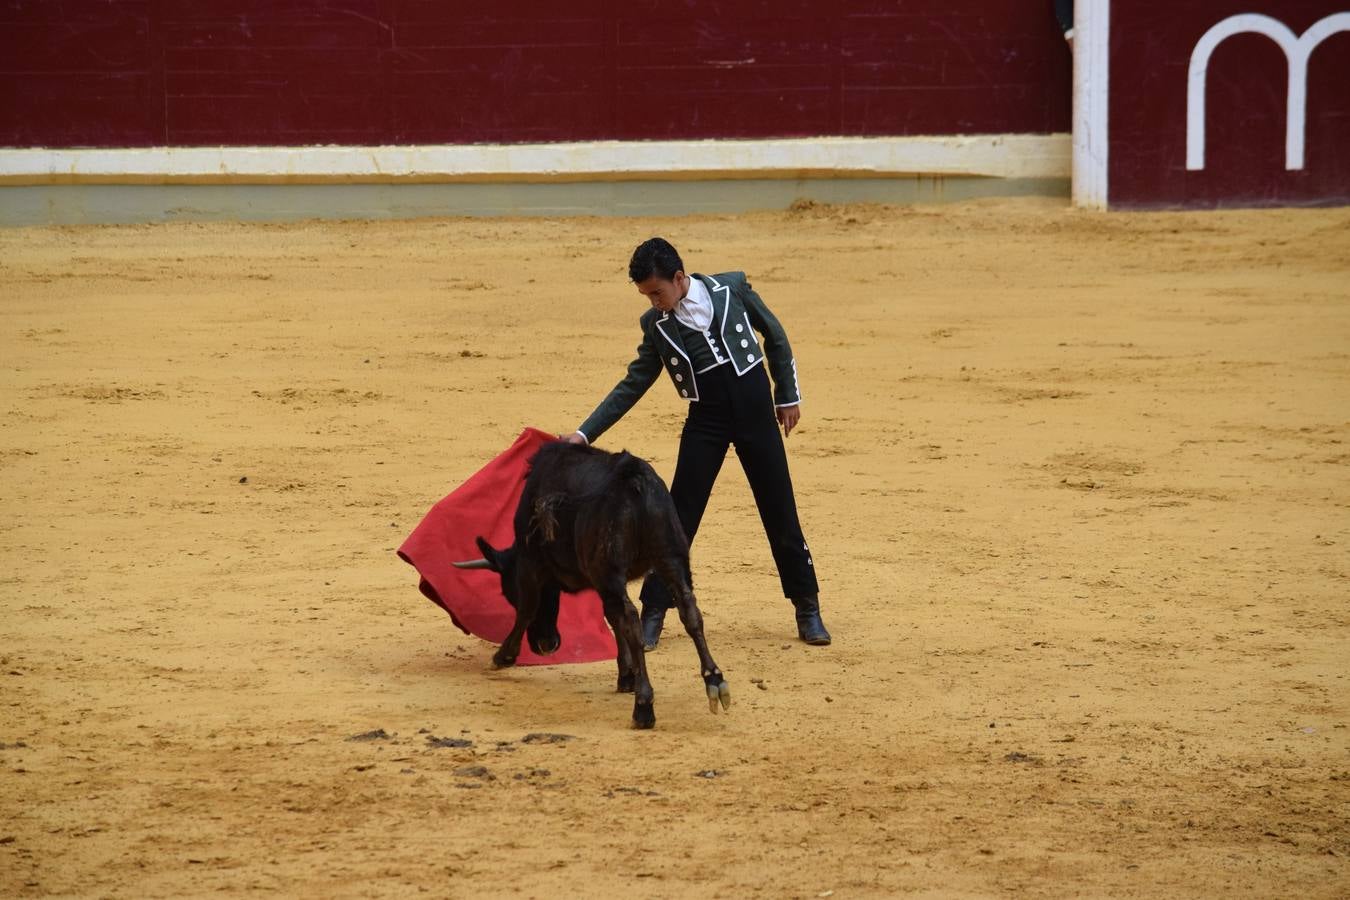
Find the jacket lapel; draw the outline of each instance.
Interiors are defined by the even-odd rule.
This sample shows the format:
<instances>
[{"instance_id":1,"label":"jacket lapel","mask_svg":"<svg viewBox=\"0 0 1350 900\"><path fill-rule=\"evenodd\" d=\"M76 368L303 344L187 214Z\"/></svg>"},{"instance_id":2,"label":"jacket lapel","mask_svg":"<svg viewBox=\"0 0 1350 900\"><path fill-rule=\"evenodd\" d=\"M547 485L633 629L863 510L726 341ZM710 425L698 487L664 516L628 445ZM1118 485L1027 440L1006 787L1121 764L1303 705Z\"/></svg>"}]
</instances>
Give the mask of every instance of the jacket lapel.
<instances>
[{"instance_id":1,"label":"jacket lapel","mask_svg":"<svg viewBox=\"0 0 1350 900\"><path fill-rule=\"evenodd\" d=\"M715 320L720 322L719 333L723 347L729 355L734 368L739 376L749 369L749 365L743 368L741 359L737 354L738 345L732 343L726 336L730 318L730 302L731 290L729 285L724 285L712 276L699 276L709 288L712 299Z\"/></svg>"},{"instance_id":2,"label":"jacket lapel","mask_svg":"<svg viewBox=\"0 0 1350 900\"><path fill-rule=\"evenodd\" d=\"M688 362L689 358L678 332L673 316L667 313L655 322L655 327L672 347Z\"/></svg>"},{"instance_id":3,"label":"jacket lapel","mask_svg":"<svg viewBox=\"0 0 1350 900\"><path fill-rule=\"evenodd\" d=\"M726 346L725 331L730 293L730 287L722 284L714 277L697 275L708 289L713 308L714 319L721 322L721 335L723 339L723 345Z\"/></svg>"}]
</instances>

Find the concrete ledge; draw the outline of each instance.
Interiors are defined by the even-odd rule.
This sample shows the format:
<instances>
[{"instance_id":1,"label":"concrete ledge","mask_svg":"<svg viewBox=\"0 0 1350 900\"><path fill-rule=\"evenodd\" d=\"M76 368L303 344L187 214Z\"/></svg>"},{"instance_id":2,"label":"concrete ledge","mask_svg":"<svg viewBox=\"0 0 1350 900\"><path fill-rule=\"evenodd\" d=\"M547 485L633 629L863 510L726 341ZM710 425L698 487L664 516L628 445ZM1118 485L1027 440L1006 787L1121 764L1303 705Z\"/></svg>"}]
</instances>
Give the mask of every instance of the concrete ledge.
<instances>
[{"instance_id":1,"label":"concrete ledge","mask_svg":"<svg viewBox=\"0 0 1350 900\"><path fill-rule=\"evenodd\" d=\"M260 147L89 149L0 149L0 185L121 184L255 184L519 183L906 177L924 175L1008 178L1068 178L1072 164L1072 146L1068 134L856 138L832 137L804 139L619 142L507 145Z\"/></svg>"},{"instance_id":2,"label":"concrete ledge","mask_svg":"<svg viewBox=\"0 0 1350 900\"><path fill-rule=\"evenodd\" d=\"M1035 195L1069 197L1069 178L1010 179L971 177L915 176L906 178L750 179L699 181L641 181L540 183L196 185L53 185L0 187L0 226L230 220L255 221L292 221L304 219L399 219L445 216L582 216L586 215L653 216L730 213L785 208L797 200L830 203L868 202L898 204L957 201L994 196Z\"/></svg>"}]
</instances>

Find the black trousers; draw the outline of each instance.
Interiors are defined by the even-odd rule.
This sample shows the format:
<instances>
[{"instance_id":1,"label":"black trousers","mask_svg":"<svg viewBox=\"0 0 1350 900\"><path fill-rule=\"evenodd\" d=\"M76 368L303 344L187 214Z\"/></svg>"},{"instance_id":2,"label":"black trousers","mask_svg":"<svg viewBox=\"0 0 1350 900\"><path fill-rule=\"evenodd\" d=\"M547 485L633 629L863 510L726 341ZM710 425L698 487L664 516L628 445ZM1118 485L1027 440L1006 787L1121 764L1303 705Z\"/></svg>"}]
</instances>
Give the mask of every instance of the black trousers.
<instances>
[{"instance_id":1,"label":"black trousers","mask_svg":"<svg viewBox=\"0 0 1350 900\"><path fill-rule=\"evenodd\" d=\"M689 541L693 542L729 446L733 444L752 491L786 598L814 597L819 591L810 553L802 533L783 442L775 415L768 375L763 365L739 377L728 363L697 376L700 400L692 402L684 425L671 493L679 519ZM672 601L663 583L649 573L640 594L644 607L669 607Z\"/></svg>"}]
</instances>

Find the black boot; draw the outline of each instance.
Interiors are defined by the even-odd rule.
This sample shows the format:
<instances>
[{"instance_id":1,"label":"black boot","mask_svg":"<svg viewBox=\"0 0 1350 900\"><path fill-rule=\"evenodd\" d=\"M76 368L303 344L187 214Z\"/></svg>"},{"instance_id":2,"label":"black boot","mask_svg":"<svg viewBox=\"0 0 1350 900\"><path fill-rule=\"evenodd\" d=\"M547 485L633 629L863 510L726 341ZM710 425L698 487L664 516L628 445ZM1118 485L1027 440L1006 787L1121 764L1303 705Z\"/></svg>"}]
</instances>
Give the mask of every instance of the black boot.
<instances>
[{"instance_id":1,"label":"black boot","mask_svg":"<svg viewBox=\"0 0 1350 900\"><path fill-rule=\"evenodd\" d=\"M657 646L662 630L666 608L653 604L649 605L644 602L641 614L642 638L645 651L651 651Z\"/></svg>"},{"instance_id":2,"label":"black boot","mask_svg":"<svg viewBox=\"0 0 1350 900\"><path fill-rule=\"evenodd\" d=\"M796 611L796 620L800 639L810 645L823 646L831 644L831 637L824 625L821 617L818 597L814 595L809 597L797 598L791 598Z\"/></svg>"}]
</instances>

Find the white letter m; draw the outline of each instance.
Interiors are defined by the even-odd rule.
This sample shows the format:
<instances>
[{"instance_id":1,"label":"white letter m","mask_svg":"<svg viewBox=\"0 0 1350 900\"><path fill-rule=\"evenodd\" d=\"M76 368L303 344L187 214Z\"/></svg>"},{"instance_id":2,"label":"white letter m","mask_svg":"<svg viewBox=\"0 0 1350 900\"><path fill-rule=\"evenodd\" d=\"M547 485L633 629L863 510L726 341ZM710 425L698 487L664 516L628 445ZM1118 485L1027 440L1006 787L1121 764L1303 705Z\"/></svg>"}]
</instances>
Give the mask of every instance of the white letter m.
<instances>
[{"instance_id":1,"label":"white letter m","mask_svg":"<svg viewBox=\"0 0 1350 900\"><path fill-rule=\"evenodd\" d=\"M1278 44L1286 56L1288 69L1285 154L1287 171L1304 169L1304 150L1308 61L1313 50L1330 35L1350 29L1350 11L1324 17L1299 36L1279 20L1261 14L1249 13L1231 16L1211 27L1198 41L1191 56L1188 73L1187 104L1187 170L1201 170L1205 168L1206 102L1207 70L1211 55L1219 44L1231 36L1246 32L1263 34Z\"/></svg>"}]
</instances>

